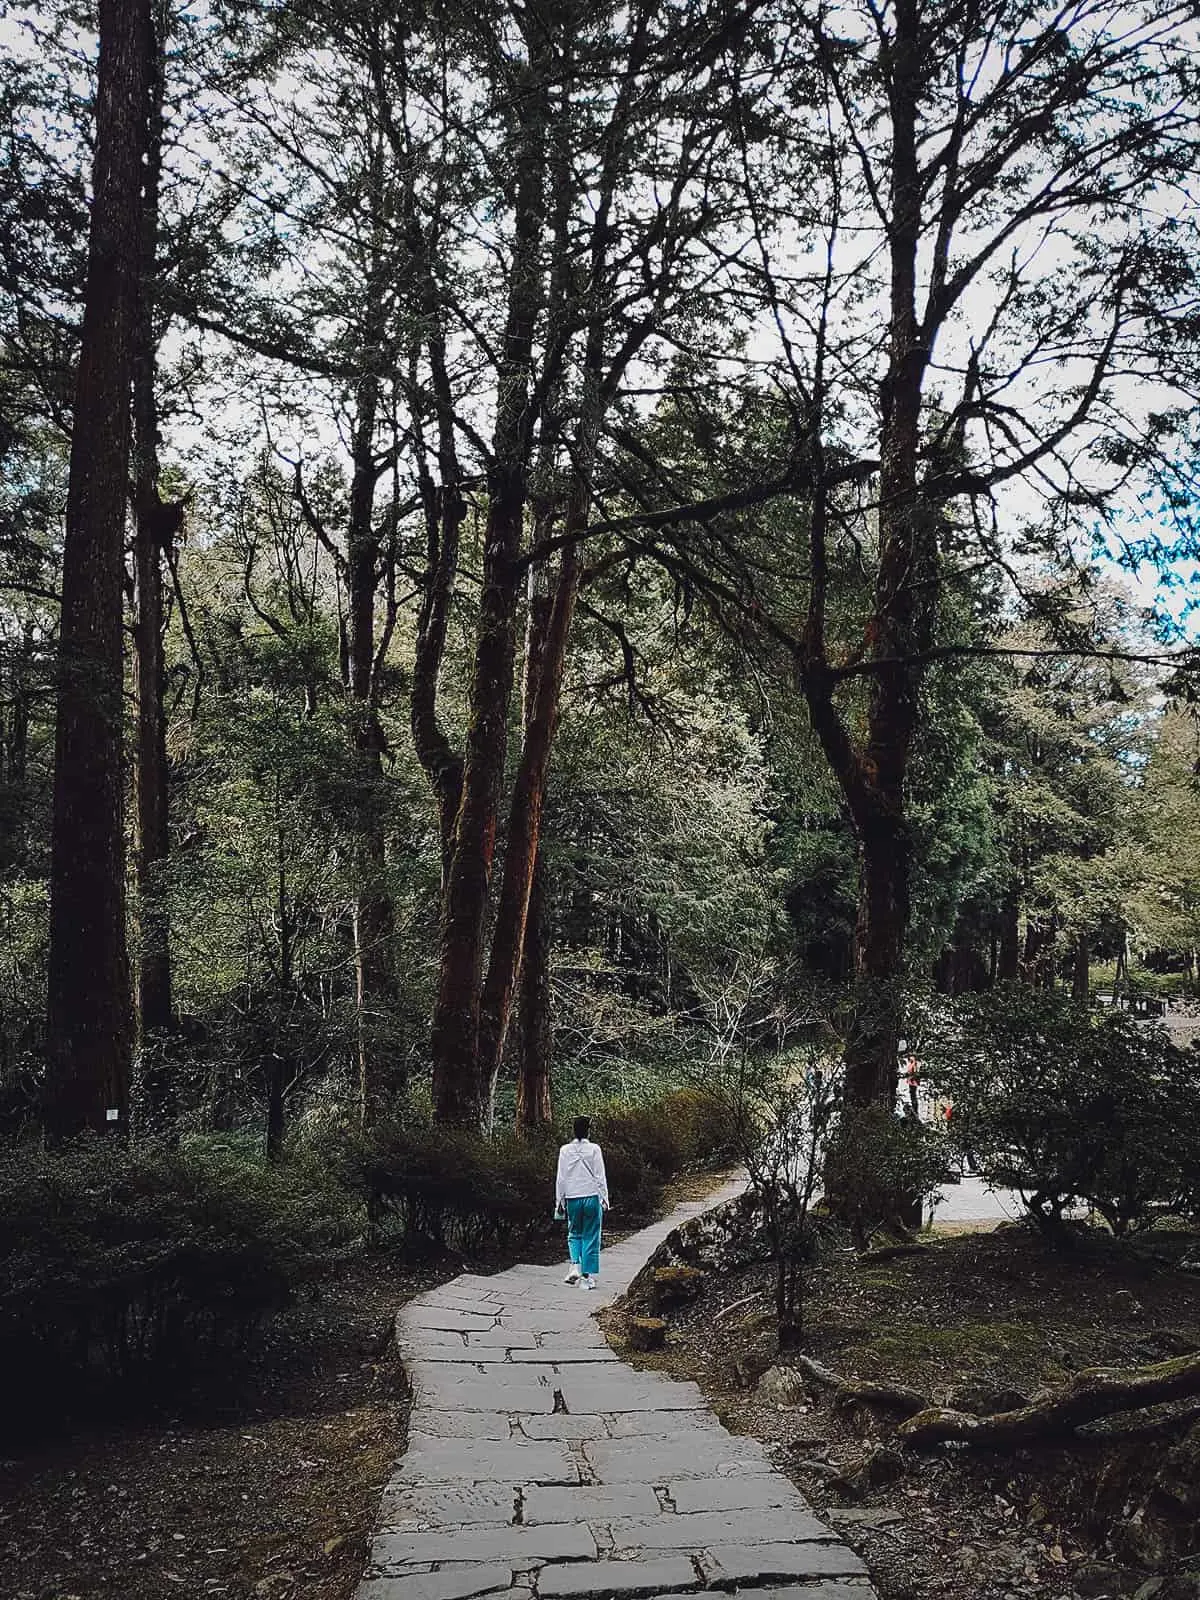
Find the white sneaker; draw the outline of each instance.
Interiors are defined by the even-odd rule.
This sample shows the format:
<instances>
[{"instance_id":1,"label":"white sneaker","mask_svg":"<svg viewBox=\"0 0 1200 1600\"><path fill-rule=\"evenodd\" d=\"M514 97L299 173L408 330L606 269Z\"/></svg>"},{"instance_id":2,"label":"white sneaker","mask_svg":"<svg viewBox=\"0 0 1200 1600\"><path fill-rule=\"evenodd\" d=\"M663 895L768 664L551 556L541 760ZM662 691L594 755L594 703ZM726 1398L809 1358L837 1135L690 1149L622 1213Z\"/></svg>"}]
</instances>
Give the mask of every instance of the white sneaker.
<instances>
[{"instance_id":1,"label":"white sneaker","mask_svg":"<svg viewBox=\"0 0 1200 1600\"><path fill-rule=\"evenodd\" d=\"M577 1264L572 1263L564 1280L568 1284L576 1284L580 1279L580 1272Z\"/></svg>"},{"instance_id":2,"label":"white sneaker","mask_svg":"<svg viewBox=\"0 0 1200 1600\"><path fill-rule=\"evenodd\" d=\"M598 1288L598 1283L595 1277L588 1277L584 1276L583 1282L586 1289L590 1290L594 1290Z\"/></svg>"}]
</instances>

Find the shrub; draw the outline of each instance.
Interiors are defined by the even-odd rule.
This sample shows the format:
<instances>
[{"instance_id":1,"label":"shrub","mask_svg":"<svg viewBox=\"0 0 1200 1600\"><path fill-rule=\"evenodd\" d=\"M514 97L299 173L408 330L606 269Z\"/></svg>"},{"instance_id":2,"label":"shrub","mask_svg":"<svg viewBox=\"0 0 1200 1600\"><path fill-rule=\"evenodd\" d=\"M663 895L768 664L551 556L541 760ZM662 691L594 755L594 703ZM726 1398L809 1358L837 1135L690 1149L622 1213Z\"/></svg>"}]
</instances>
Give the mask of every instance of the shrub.
<instances>
[{"instance_id":1,"label":"shrub","mask_svg":"<svg viewBox=\"0 0 1200 1600\"><path fill-rule=\"evenodd\" d=\"M940 1185L955 1178L951 1171L946 1135L938 1129L908 1117L898 1117L883 1108L845 1107L840 1113L830 1141L827 1163L828 1188L827 1201L838 1216L849 1225L857 1247L863 1249L874 1231L882 1226L904 1228L906 1216L917 1202L935 1194Z\"/></svg>"},{"instance_id":2,"label":"shrub","mask_svg":"<svg viewBox=\"0 0 1200 1600\"><path fill-rule=\"evenodd\" d=\"M411 1253L439 1253L449 1249L474 1257L496 1247L513 1247L547 1236L552 1227L554 1151L549 1139L525 1142L508 1133L486 1140L465 1131L436 1128L420 1122L383 1125L368 1136L346 1141L338 1161L342 1181L365 1197L374 1235L399 1232Z\"/></svg>"},{"instance_id":3,"label":"shrub","mask_svg":"<svg viewBox=\"0 0 1200 1600\"><path fill-rule=\"evenodd\" d=\"M607 1163L610 1152L624 1151L639 1158L660 1181L682 1170L686 1157L683 1130L660 1105L621 1106L612 1104L598 1111L594 1120L594 1135L604 1149Z\"/></svg>"},{"instance_id":4,"label":"shrub","mask_svg":"<svg viewBox=\"0 0 1200 1600\"><path fill-rule=\"evenodd\" d=\"M1052 992L1014 988L958 1001L926 1050L925 1075L952 1103L950 1138L975 1161L987 1182L1022 1192L1034 1220L1047 1231L1059 1231L1065 1210L1081 1202L1093 1207L1119 1236L1148 1226L1161 1210L1192 1214L1200 1203L1200 1053L1173 1045L1163 1029L1137 1023L1122 1012L1089 1013Z\"/></svg>"},{"instance_id":5,"label":"shrub","mask_svg":"<svg viewBox=\"0 0 1200 1600\"><path fill-rule=\"evenodd\" d=\"M638 1149L618 1138L610 1140L597 1130L602 1142L609 1187L618 1218L623 1227L651 1217L662 1199L663 1175L652 1168Z\"/></svg>"},{"instance_id":6,"label":"shrub","mask_svg":"<svg viewBox=\"0 0 1200 1600\"><path fill-rule=\"evenodd\" d=\"M740 1154L739 1129L736 1113L728 1099L717 1094L696 1089L682 1089L667 1096L660 1102L661 1112L678 1127L685 1164L689 1166L701 1166L736 1160Z\"/></svg>"},{"instance_id":7,"label":"shrub","mask_svg":"<svg viewBox=\"0 0 1200 1600\"><path fill-rule=\"evenodd\" d=\"M474 1257L542 1242L552 1234L552 1190L558 1140L550 1131L527 1141L505 1132L484 1140L466 1131L435 1128L417 1111L364 1137L344 1138L334 1158L341 1182L365 1201L373 1235L379 1239L391 1234L402 1239L409 1254L428 1255L449 1250ZM730 1114L714 1097L683 1089L652 1105L604 1105L594 1115L594 1134L603 1147L610 1189L622 1225L649 1217L661 1198L663 1183L685 1167L731 1154L735 1147Z\"/></svg>"},{"instance_id":8,"label":"shrub","mask_svg":"<svg viewBox=\"0 0 1200 1600\"><path fill-rule=\"evenodd\" d=\"M298 1282L348 1229L346 1214L310 1170L273 1169L220 1150L139 1148L131 1152L94 1142L51 1155L27 1146L0 1155L0 1350L9 1392L33 1409L48 1397L69 1401L79 1390L177 1367L207 1352L239 1344L263 1318L286 1304Z\"/></svg>"},{"instance_id":9,"label":"shrub","mask_svg":"<svg viewBox=\"0 0 1200 1600\"><path fill-rule=\"evenodd\" d=\"M607 1150L619 1147L634 1153L660 1178L670 1178L685 1169L735 1157L738 1150L738 1133L735 1116L727 1100L708 1092L689 1088L676 1090L654 1102L631 1105L614 1102L600 1108L594 1117L596 1137Z\"/></svg>"}]
</instances>

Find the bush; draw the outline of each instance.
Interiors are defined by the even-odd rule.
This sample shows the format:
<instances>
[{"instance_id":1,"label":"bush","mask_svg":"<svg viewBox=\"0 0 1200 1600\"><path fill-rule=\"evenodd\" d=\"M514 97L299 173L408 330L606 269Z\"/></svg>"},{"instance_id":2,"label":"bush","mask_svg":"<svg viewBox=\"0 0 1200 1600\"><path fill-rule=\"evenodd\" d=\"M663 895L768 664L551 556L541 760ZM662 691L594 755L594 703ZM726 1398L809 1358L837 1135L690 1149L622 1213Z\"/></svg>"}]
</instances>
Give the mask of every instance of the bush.
<instances>
[{"instance_id":1,"label":"bush","mask_svg":"<svg viewBox=\"0 0 1200 1600\"><path fill-rule=\"evenodd\" d=\"M415 1112L407 1118L343 1141L334 1158L341 1182L365 1201L373 1237L400 1236L411 1255L435 1255L449 1250L475 1259L497 1250L513 1250L545 1241L555 1231L551 1215L558 1139L551 1131L527 1141L505 1131L485 1140L469 1132L432 1127L426 1115ZM651 1215L661 1198L663 1183L685 1167L733 1153L732 1118L714 1098L685 1089L656 1104L629 1107L618 1103L600 1108L594 1116L594 1134L603 1147L610 1190L622 1225Z\"/></svg>"},{"instance_id":2,"label":"bush","mask_svg":"<svg viewBox=\"0 0 1200 1600\"><path fill-rule=\"evenodd\" d=\"M684 1089L667 1096L660 1102L661 1114L670 1119L679 1130L685 1166L699 1167L737 1160L740 1152L740 1133L736 1112L727 1099L715 1093L694 1089Z\"/></svg>"},{"instance_id":3,"label":"bush","mask_svg":"<svg viewBox=\"0 0 1200 1600\"><path fill-rule=\"evenodd\" d=\"M671 1177L686 1169L736 1157L738 1146L736 1119L728 1102L713 1094L694 1089L679 1089L654 1102L630 1106L615 1102L599 1109L594 1118L596 1136L605 1148L620 1146L636 1153L661 1178Z\"/></svg>"},{"instance_id":4,"label":"bush","mask_svg":"<svg viewBox=\"0 0 1200 1600\"><path fill-rule=\"evenodd\" d=\"M973 1160L988 1183L1021 1191L1036 1222L1048 1231L1059 1232L1064 1212L1080 1202L1094 1208L1118 1236L1147 1227L1162 1210L1192 1215L1200 1205L1200 1052L1175 1047L1162 1029L1138 1023L1122 1012L1088 1013L1054 992L1012 988L958 1001L926 1050L925 1077L951 1101L950 1138Z\"/></svg>"},{"instance_id":5,"label":"bush","mask_svg":"<svg viewBox=\"0 0 1200 1600\"><path fill-rule=\"evenodd\" d=\"M325 1251L349 1230L345 1213L310 1170L273 1169L218 1149L121 1149L96 1142L51 1155L27 1146L0 1155L0 1353L8 1392L32 1410L47 1400L68 1401L84 1389L175 1368L213 1350L238 1345L262 1319L282 1306Z\"/></svg>"},{"instance_id":6,"label":"bush","mask_svg":"<svg viewBox=\"0 0 1200 1600\"><path fill-rule=\"evenodd\" d=\"M946 1136L941 1130L908 1117L899 1117L883 1108L846 1107L840 1112L830 1142L827 1169L830 1190L826 1197L834 1212L849 1225L858 1249L864 1248L873 1232L880 1227L903 1227L914 1204L936 1193L941 1184L958 1180L951 1170Z\"/></svg>"},{"instance_id":7,"label":"bush","mask_svg":"<svg viewBox=\"0 0 1200 1600\"><path fill-rule=\"evenodd\" d=\"M638 1158L660 1182L680 1171L686 1160L683 1130L659 1105L638 1106L610 1105L599 1110L594 1119L593 1133L604 1150L607 1164L610 1153L621 1151Z\"/></svg>"},{"instance_id":8,"label":"bush","mask_svg":"<svg viewBox=\"0 0 1200 1600\"><path fill-rule=\"evenodd\" d=\"M347 1141L338 1160L342 1181L365 1198L373 1234L400 1232L409 1251L419 1255L453 1250L473 1258L499 1247L513 1248L549 1235L552 1225L555 1148L548 1139L525 1142L508 1133L486 1140L464 1131L435 1128L419 1122L384 1125L367 1136Z\"/></svg>"},{"instance_id":9,"label":"bush","mask_svg":"<svg viewBox=\"0 0 1200 1600\"><path fill-rule=\"evenodd\" d=\"M730 1106L713 1094L682 1088L653 1103L630 1106L615 1103L599 1108L594 1117L594 1133L604 1151L610 1189L623 1221L631 1221L650 1215L660 1200L664 1183L684 1170L735 1158L738 1150L736 1120Z\"/></svg>"}]
</instances>

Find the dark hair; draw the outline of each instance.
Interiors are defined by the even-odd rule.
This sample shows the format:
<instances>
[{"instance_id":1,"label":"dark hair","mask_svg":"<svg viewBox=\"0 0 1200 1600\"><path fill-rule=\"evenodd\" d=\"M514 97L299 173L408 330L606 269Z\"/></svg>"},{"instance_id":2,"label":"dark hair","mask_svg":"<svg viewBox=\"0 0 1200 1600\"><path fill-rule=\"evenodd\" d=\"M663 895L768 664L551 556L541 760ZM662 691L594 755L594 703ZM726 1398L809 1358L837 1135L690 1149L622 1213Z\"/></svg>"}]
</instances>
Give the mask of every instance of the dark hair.
<instances>
[{"instance_id":1,"label":"dark hair","mask_svg":"<svg viewBox=\"0 0 1200 1600\"><path fill-rule=\"evenodd\" d=\"M588 1135L590 1128L590 1121L588 1117L584 1116L580 1116L574 1119L574 1135L576 1139L585 1139Z\"/></svg>"}]
</instances>

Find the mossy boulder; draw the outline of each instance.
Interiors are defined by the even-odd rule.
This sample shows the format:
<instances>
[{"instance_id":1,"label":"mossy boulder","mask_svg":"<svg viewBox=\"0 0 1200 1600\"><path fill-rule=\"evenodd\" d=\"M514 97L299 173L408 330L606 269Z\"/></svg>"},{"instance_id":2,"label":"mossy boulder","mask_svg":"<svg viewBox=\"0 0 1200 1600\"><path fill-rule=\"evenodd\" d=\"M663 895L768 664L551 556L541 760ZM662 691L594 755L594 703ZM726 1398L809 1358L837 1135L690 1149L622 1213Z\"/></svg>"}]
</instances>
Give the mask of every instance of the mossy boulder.
<instances>
[{"instance_id":1,"label":"mossy boulder","mask_svg":"<svg viewBox=\"0 0 1200 1600\"><path fill-rule=\"evenodd\" d=\"M652 1281L652 1298L656 1309L660 1311L690 1303L698 1297L706 1280L706 1273L701 1269L681 1264L656 1267Z\"/></svg>"},{"instance_id":2,"label":"mossy boulder","mask_svg":"<svg viewBox=\"0 0 1200 1600\"><path fill-rule=\"evenodd\" d=\"M627 1341L631 1349L646 1352L661 1349L665 1344L668 1325L662 1317L639 1316L631 1319L627 1329Z\"/></svg>"}]
</instances>

